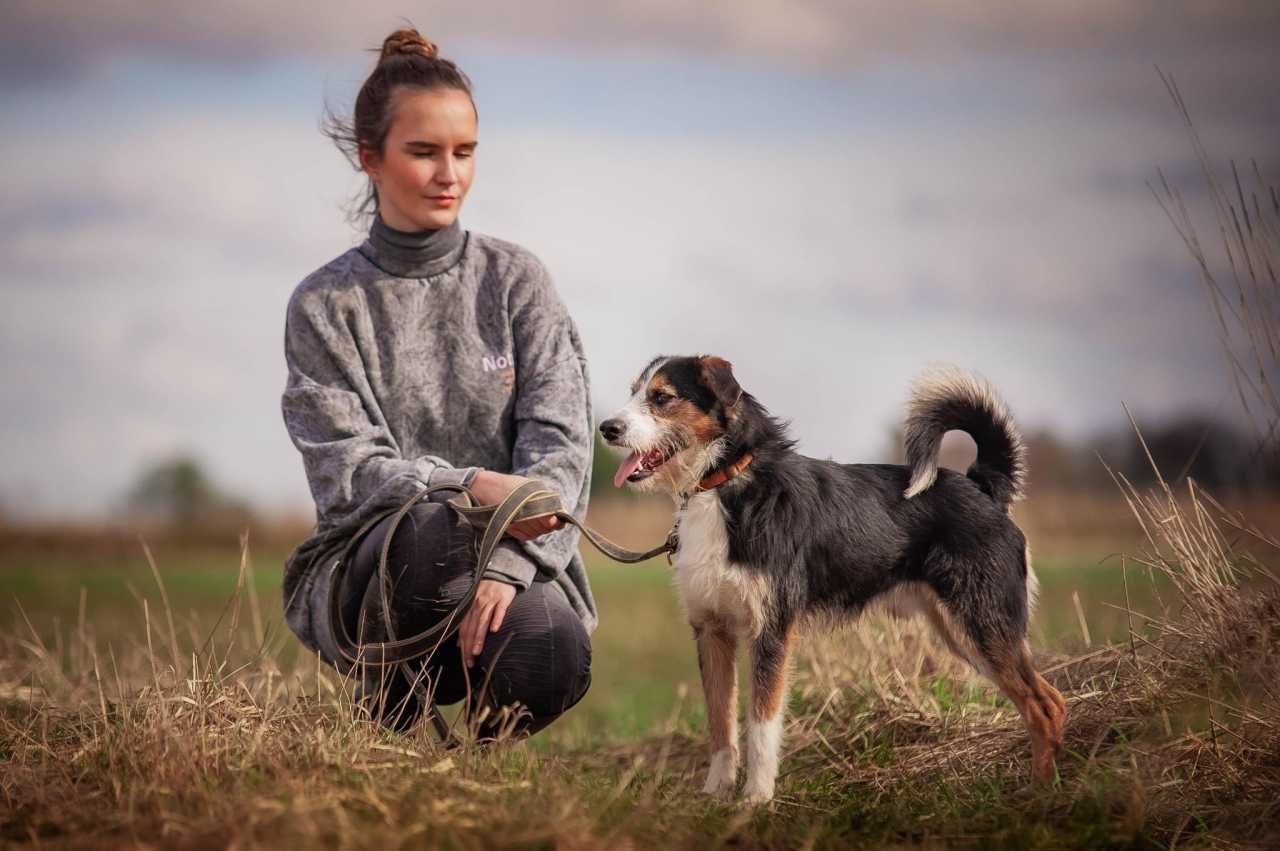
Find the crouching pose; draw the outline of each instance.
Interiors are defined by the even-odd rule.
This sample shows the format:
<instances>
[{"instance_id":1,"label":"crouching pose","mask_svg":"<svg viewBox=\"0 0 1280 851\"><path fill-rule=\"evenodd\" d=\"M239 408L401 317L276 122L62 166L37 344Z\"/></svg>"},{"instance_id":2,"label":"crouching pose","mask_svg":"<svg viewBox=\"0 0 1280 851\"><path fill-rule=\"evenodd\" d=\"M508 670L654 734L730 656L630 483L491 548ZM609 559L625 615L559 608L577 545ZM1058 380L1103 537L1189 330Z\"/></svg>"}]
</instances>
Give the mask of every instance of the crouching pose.
<instances>
[{"instance_id":1,"label":"crouching pose","mask_svg":"<svg viewBox=\"0 0 1280 851\"><path fill-rule=\"evenodd\" d=\"M341 628L365 644L422 631L455 611L471 587L473 562L465 558L471 539L458 528L453 510L437 502L418 502L387 541L392 518L376 523L356 542L356 531L429 485L466 485L483 504L499 503L528 477L548 483L575 517L585 516L592 436L586 362L576 329L538 258L518 245L462 229L457 216L475 175L477 114L466 76L414 30L399 30L386 39L377 65L360 90L352 123L335 121L330 133L369 179L373 217L367 239L312 273L296 287L288 303L284 337L288 381L282 396L283 421L301 456L316 508L317 528L285 562L284 596L287 623L305 645L355 678L360 711L398 730L412 726L432 704L465 700L486 733L535 732L580 700L590 684L590 639L597 613L577 545L578 531L550 517L516 523L491 558L453 641L425 659L388 668L347 664L328 615L337 610ZM389 588L376 579L380 553L387 552ZM331 567L348 544L355 555L338 575Z\"/></svg>"},{"instance_id":2,"label":"crouching pose","mask_svg":"<svg viewBox=\"0 0 1280 851\"><path fill-rule=\"evenodd\" d=\"M1010 503L1019 497L1025 473L1025 449L1008 411L988 383L956 369L927 374L914 389L906 425L906 465L842 464L798 455L780 422L740 387L727 360L705 356L655 358L634 382L629 403L599 427L607 442L631 451L615 475L615 484L665 491L675 497L678 547L673 557L676 584L695 634L710 727L711 761L704 792L731 795L737 781L736 654L739 641L749 644L751 679L745 799L758 804L773 797L781 747L789 655L799 626L809 615L852 617L873 602L884 602L899 614L922 612L949 648L994 682L1017 706L1031 736L1031 775L1038 781L1052 780L1067 712L1061 695L1033 668L1025 633L1035 590L1024 537L1009 515ZM941 436L952 428L969 432L978 446L977 460L964 475L937 468Z\"/></svg>"}]
</instances>

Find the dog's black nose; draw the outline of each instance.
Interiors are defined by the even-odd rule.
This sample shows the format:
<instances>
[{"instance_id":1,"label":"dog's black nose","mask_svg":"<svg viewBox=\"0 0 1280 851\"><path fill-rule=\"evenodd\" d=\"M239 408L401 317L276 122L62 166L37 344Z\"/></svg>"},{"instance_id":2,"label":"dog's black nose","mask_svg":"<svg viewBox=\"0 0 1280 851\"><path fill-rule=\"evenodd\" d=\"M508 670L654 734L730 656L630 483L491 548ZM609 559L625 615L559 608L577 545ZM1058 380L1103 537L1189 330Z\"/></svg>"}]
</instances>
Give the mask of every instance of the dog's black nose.
<instances>
[{"instance_id":1,"label":"dog's black nose","mask_svg":"<svg viewBox=\"0 0 1280 851\"><path fill-rule=\"evenodd\" d=\"M600 432L606 440L611 442L619 440L625 432L626 428L622 421L618 419L608 419L600 424Z\"/></svg>"}]
</instances>

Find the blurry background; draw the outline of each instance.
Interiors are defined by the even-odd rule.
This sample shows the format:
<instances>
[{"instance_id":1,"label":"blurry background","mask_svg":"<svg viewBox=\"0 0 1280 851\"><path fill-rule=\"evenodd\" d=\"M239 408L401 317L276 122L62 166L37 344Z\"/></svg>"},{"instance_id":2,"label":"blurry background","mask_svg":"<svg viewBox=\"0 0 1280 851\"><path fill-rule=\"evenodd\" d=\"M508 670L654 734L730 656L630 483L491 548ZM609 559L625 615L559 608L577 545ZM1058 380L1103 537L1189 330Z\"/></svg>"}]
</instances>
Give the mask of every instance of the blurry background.
<instances>
[{"instance_id":1,"label":"blurry background","mask_svg":"<svg viewBox=\"0 0 1280 851\"><path fill-rule=\"evenodd\" d=\"M849 460L894 460L900 411L912 375L939 359L981 371L1000 387L1033 444L1029 529L1049 564L1097 566L1136 534L1098 457L1138 478L1150 473L1121 405L1127 403L1170 477L1189 474L1220 492L1257 500L1280 479L1243 414L1199 273L1148 186L1164 172L1212 241L1216 233L1195 151L1155 66L1176 77L1212 161L1275 177L1280 167L1280 8L1273 3L1099 2L1031 6L817 2L519 2L212 4L7 2L0 6L0 509L7 542L0 582L19 596L74 608L77 586L128 602L117 577L147 574L135 532L141 525L193 610L232 585L203 566L237 564L238 532L251 526L262 594L278 594L279 562L312 520L308 487L281 418L283 308L299 280L364 238L344 213L364 183L317 128L325 105L346 114L385 34L411 22L471 76L482 122L478 177L462 215L464 226L522 243L543 258L584 337L598 413L620 405L633 373L655 353L715 352L733 361L742 384L791 422L803 452ZM652 607L666 629L682 628L663 583L596 568L607 627L611 586L641 582L618 599ZM598 493L597 521L634 546L660 535L670 514L609 503ZM687 673L693 662L683 639L667 657L642 647L631 664ZM1075 607L1044 629L1079 637ZM1060 581L1065 599L1088 582L1075 573ZM617 459L602 454L598 473L606 483ZM189 557L193 539L216 549Z\"/></svg>"}]
</instances>

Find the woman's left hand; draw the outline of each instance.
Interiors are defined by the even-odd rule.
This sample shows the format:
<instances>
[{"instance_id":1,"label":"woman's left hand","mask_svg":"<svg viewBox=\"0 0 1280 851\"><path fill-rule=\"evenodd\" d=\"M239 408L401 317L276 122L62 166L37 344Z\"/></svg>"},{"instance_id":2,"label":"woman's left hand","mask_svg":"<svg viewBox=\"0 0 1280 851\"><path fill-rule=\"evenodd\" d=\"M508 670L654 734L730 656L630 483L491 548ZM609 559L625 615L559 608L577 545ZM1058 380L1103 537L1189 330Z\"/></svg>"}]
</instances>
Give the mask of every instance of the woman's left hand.
<instances>
[{"instance_id":1,"label":"woman's left hand","mask_svg":"<svg viewBox=\"0 0 1280 851\"><path fill-rule=\"evenodd\" d=\"M518 487L531 481L524 477L485 470L480 470L470 484L472 493L481 505L497 505ZM506 534L519 541L529 541L560 528L560 520L553 515L514 523L508 527Z\"/></svg>"},{"instance_id":2,"label":"woman's left hand","mask_svg":"<svg viewBox=\"0 0 1280 851\"><path fill-rule=\"evenodd\" d=\"M516 593L514 586L496 580L482 579L478 584L475 596L459 628L458 641L466 667L470 667L481 653L487 635L498 630Z\"/></svg>"}]
</instances>

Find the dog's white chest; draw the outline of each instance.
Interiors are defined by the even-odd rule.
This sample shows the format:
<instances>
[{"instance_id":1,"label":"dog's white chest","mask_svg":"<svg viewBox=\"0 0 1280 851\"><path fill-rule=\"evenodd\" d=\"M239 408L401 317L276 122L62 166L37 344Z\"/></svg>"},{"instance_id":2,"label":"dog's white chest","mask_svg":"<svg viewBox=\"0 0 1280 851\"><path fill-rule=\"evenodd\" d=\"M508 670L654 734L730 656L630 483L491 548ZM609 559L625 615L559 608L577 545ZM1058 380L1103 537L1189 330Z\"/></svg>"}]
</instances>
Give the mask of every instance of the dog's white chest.
<instances>
[{"instance_id":1,"label":"dog's white chest","mask_svg":"<svg viewBox=\"0 0 1280 851\"><path fill-rule=\"evenodd\" d=\"M678 514L679 547L672 560L675 582L682 604L691 623L697 625L711 619L723 621L749 636L757 636L763 628L767 583L759 573L730 564L728 554L728 538L723 507L715 493L708 492L694 495Z\"/></svg>"}]
</instances>

